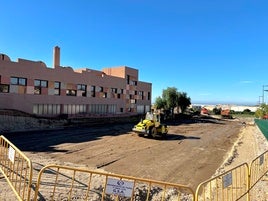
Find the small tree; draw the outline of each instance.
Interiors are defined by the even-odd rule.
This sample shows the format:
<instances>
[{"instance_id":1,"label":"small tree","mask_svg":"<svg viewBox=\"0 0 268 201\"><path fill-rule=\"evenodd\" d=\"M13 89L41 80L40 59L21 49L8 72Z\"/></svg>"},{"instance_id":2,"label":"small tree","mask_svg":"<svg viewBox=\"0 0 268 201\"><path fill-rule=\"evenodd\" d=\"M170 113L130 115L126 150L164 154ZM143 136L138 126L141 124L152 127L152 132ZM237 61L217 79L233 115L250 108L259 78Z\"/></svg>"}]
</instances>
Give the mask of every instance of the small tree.
<instances>
[{"instance_id":1,"label":"small tree","mask_svg":"<svg viewBox=\"0 0 268 201\"><path fill-rule=\"evenodd\" d=\"M255 117L259 118L263 118L265 114L266 116L268 113L268 105L267 105L263 103L263 105L262 103L258 109L257 109L255 113Z\"/></svg>"},{"instance_id":2,"label":"small tree","mask_svg":"<svg viewBox=\"0 0 268 201\"><path fill-rule=\"evenodd\" d=\"M174 108L176 107L180 107L182 112L185 112L186 108L191 104L191 100L190 97L187 96L187 93L183 92L178 92L176 87L168 87L167 89L163 90L162 95L162 97L157 97L155 101L155 105L157 109L164 109L166 114L169 113L171 113L172 118L174 115Z\"/></svg>"},{"instance_id":3,"label":"small tree","mask_svg":"<svg viewBox=\"0 0 268 201\"><path fill-rule=\"evenodd\" d=\"M166 107L171 111L171 115L173 118L174 110L174 109L177 105L178 99L178 95L177 88L173 87L169 87L165 90L163 90L162 96L165 102L166 102Z\"/></svg>"},{"instance_id":4,"label":"small tree","mask_svg":"<svg viewBox=\"0 0 268 201\"><path fill-rule=\"evenodd\" d=\"M183 114L187 108L187 107L191 105L191 101L190 97L188 97L186 92L182 92L180 93L179 91L178 95L178 99L177 106L180 107L180 108Z\"/></svg>"},{"instance_id":5,"label":"small tree","mask_svg":"<svg viewBox=\"0 0 268 201\"><path fill-rule=\"evenodd\" d=\"M167 105L164 99L163 100L160 96L156 98L155 103L156 109L166 109L166 105Z\"/></svg>"}]
</instances>

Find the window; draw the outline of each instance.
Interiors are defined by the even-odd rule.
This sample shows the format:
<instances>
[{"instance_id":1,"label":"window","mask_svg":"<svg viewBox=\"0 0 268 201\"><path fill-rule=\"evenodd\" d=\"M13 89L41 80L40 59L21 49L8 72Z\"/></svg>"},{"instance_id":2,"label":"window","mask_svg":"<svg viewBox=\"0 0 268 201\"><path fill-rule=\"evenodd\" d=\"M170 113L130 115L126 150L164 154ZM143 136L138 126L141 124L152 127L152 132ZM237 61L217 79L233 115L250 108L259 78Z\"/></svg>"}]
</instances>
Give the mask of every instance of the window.
<instances>
[{"instance_id":1,"label":"window","mask_svg":"<svg viewBox=\"0 0 268 201\"><path fill-rule=\"evenodd\" d=\"M44 80L34 80L34 86L42 87L47 88L48 84L48 81Z\"/></svg>"},{"instance_id":2,"label":"window","mask_svg":"<svg viewBox=\"0 0 268 201\"><path fill-rule=\"evenodd\" d=\"M69 96L76 96L76 90L68 89L66 91L66 95Z\"/></svg>"},{"instance_id":3,"label":"window","mask_svg":"<svg viewBox=\"0 0 268 201\"><path fill-rule=\"evenodd\" d=\"M148 100L151 100L151 94L152 93L148 92Z\"/></svg>"},{"instance_id":4,"label":"window","mask_svg":"<svg viewBox=\"0 0 268 201\"><path fill-rule=\"evenodd\" d=\"M137 86L137 81L131 81L131 85Z\"/></svg>"},{"instance_id":5,"label":"window","mask_svg":"<svg viewBox=\"0 0 268 201\"><path fill-rule=\"evenodd\" d=\"M127 75L127 84L131 83L130 82L130 77L131 76Z\"/></svg>"},{"instance_id":6,"label":"window","mask_svg":"<svg viewBox=\"0 0 268 201\"><path fill-rule=\"evenodd\" d=\"M137 81L134 81L132 80L127 83L130 85L137 86Z\"/></svg>"},{"instance_id":7,"label":"window","mask_svg":"<svg viewBox=\"0 0 268 201\"><path fill-rule=\"evenodd\" d=\"M34 94L41 94L41 87L34 87Z\"/></svg>"},{"instance_id":8,"label":"window","mask_svg":"<svg viewBox=\"0 0 268 201\"><path fill-rule=\"evenodd\" d=\"M10 83L13 85L18 85L18 78L11 77Z\"/></svg>"},{"instance_id":9,"label":"window","mask_svg":"<svg viewBox=\"0 0 268 201\"><path fill-rule=\"evenodd\" d=\"M10 83L13 85L19 85L26 86L27 80L26 78L15 77L11 77Z\"/></svg>"},{"instance_id":10,"label":"window","mask_svg":"<svg viewBox=\"0 0 268 201\"><path fill-rule=\"evenodd\" d=\"M112 92L115 93L117 93L117 88L112 88Z\"/></svg>"},{"instance_id":11,"label":"window","mask_svg":"<svg viewBox=\"0 0 268 201\"><path fill-rule=\"evenodd\" d=\"M91 92L95 92L95 86L91 86Z\"/></svg>"},{"instance_id":12,"label":"window","mask_svg":"<svg viewBox=\"0 0 268 201\"><path fill-rule=\"evenodd\" d=\"M103 92L104 90L104 88L99 86L96 88L97 93L98 92Z\"/></svg>"},{"instance_id":13,"label":"window","mask_svg":"<svg viewBox=\"0 0 268 201\"><path fill-rule=\"evenodd\" d=\"M9 93L9 85L1 84L0 85L0 93Z\"/></svg>"},{"instance_id":14,"label":"window","mask_svg":"<svg viewBox=\"0 0 268 201\"><path fill-rule=\"evenodd\" d=\"M48 81L44 80L34 80L34 94L41 94L41 88L47 88L48 86Z\"/></svg>"},{"instance_id":15,"label":"window","mask_svg":"<svg viewBox=\"0 0 268 201\"><path fill-rule=\"evenodd\" d=\"M77 90L83 91L82 92L82 96L86 96L86 92L87 86L83 84L78 84L77 86Z\"/></svg>"},{"instance_id":16,"label":"window","mask_svg":"<svg viewBox=\"0 0 268 201\"><path fill-rule=\"evenodd\" d=\"M54 87L55 89L59 89L60 88L60 84L62 83L55 81L54 83Z\"/></svg>"},{"instance_id":17,"label":"window","mask_svg":"<svg viewBox=\"0 0 268 201\"><path fill-rule=\"evenodd\" d=\"M47 88L48 86L48 81L41 80L41 87Z\"/></svg>"},{"instance_id":18,"label":"window","mask_svg":"<svg viewBox=\"0 0 268 201\"><path fill-rule=\"evenodd\" d=\"M99 92L103 92L103 87L99 87Z\"/></svg>"},{"instance_id":19,"label":"window","mask_svg":"<svg viewBox=\"0 0 268 201\"><path fill-rule=\"evenodd\" d=\"M60 89L61 83L56 81L54 83L54 95L60 95Z\"/></svg>"},{"instance_id":20,"label":"window","mask_svg":"<svg viewBox=\"0 0 268 201\"><path fill-rule=\"evenodd\" d=\"M87 91L86 90L86 85L82 84L78 84L77 86L77 90Z\"/></svg>"},{"instance_id":21,"label":"window","mask_svg":"<svg viewBox=\"0 0 268 201\"><path fill-rule=\"evenodd\" d=\"M95 86L91 86L91 97L95 97L95 89L96 87Z\"/></svg>"},{"instance_id":22,"label":"window","mask_svg":"<svg viewBox=\"0 0 268 201\"><path fill-rule=\"evenodd\" d=\"M132 99L129 101L133 104L137 103L136 102L136 99Z\"/></svg>"},{"instance_id":23,"label":"window","mask_svg":"<svg viewBox=\"0 0 268 201\"><path fill-rule=\"evenodd\" d=\"M124 89L121 89L121 94L124 94Z\"/></svg>"},{"instance_id":24,"label":"window","mask_svg":"<svg viewBox=\"0 0 268 201\"><path fill-rule=\"evenodd\" d=\"M105 93L107 92L103 93L103 98L107 98L107 93Z\"/></svg>"},{"instance_id":25,"label":"window","mask_svg":"<svg viewBox=\"0 0 268 201\"><path fill-rule=\"evenodd\" d=\"M143 91L139 91L138 95L139 94L141 97L143 101L144 98L143 93L144 95Z\"/></svg>"},{"instance_id":26,"label":"window","mask_svg":"<svg viewBox=\"0 0 268 201\"><path fill-rule=\"evenodd\" d=\"M33 107L33 112L34 114L43 115L51 114L54 115L59 115L61 112L61 105L59 104L34 104Z\"/></svg>"}]
</instances>

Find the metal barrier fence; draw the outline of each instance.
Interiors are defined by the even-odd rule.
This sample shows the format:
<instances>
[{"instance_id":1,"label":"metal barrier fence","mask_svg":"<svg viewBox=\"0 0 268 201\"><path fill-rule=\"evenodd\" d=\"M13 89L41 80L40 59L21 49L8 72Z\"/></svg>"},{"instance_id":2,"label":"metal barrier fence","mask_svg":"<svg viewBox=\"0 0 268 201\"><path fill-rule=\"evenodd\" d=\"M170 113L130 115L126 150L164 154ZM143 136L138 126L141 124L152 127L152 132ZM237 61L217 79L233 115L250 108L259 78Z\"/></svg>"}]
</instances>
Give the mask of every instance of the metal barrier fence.
<instances>
[{"instance_id":1,"label":"metal barrier fence","mask_svg":"<svg viewBox=\"0 0 268 201\"><path fill-rule=\"evenodd\" d=\"M195 192L189 187L184 185L139 178L116 174L112 174L67 166L53 165L47 165L40 170L38 176L33 200L30 195L32 185L33 173L32 162L15 146L8 140L4 136L0 136L0 170L17 197L21 201L69 200L87 200L128 201L149 201L147 200L168 201L174 200L181 201L248 201L254 197L254 188L258 183L268 172L268 151L255 158L250 165L244 163L217 176L201 183L197 188Z\"/></svg>"},{"instance_id":2,"label":"metal barrier fence","mask_svg":"<svg viewBox=\"0 0 268 201\"><path fill-rule=\"evenodd\" d=\"M195 197L197 201L224 201L247 200L248 184L249 168L247 163L244 163L222 174L208 180L200 184L197 188L196 192Z\"/></svg>"},{"instance_id":3,"label":"metal barrier fence","mask_svg":"<svg viewBox=\"0 0 268 201\"><path fill-rule=\"evenodd\" d=\"M139 201L157 200L162 201L174 200L181 201L194 201L195 199L193 190L187 186L145 179L121 175L104 173L82 169L65 166L49 165L40 170L38 178L34 200L87 200L130 201L134 200Z\"/></svg>"},{"instance_id":4,"label":"metal barrier fence","mask_svg":"<svg viewBox=\"0 0 268 201\"><path fill-rule=\"evenodd\" d=\"M268 151L267 151L262 154L254 159L251 163L250 168L250 174L249 179L250 177L249 186L249 192L250 196L252 194L251 192L254 187L258 182L259 181L268 173Z\"/></svg>"},{"instance_id":5,"label":"metal barrier fence","mask_svg":"<svg viewBox=\"0 0 268 201\"><path fill-rule=\"evenodd\" d=\"M18 200L24 200L28 201L30 199L30 195L32 178L32 162L15 146L7 139L3 136L1 134L0 139L0 170L3 175L14 192Z\"/></svg>"}]
</instances>

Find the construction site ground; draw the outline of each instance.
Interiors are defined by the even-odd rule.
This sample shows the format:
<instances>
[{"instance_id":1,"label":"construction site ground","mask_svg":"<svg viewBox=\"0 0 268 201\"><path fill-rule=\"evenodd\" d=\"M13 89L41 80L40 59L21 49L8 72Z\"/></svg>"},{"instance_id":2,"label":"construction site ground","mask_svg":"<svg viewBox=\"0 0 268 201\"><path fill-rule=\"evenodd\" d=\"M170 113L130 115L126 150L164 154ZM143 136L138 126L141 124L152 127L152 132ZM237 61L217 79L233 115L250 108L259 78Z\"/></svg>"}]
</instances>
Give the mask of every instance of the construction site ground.
<instances>
[{"instance_id":1,"label":"construction site ground","mask_svg":"<svg viewBox=\"0 0 268 201\"><path fill-rule=\"evenodd\" d=\"M5 134L4 136L14 144L30 158L33 162L33 166L44 166L50 163L75 166L92 169L100 169L109 172L119 174L176 183L187 185L194 189L203 181L210 178L221 165L237 140L240 132L243 127L241 121L235 120L226 120L203 117L199 117L188 120L180 121L174 121L168 124L169 132L165 139L157 138L141 137L131 131L133 124L129 123L121 124L107 124L91 126L75 127L71 127L62 129L38 131L20 132Z\"/></svg>"}]
</instances>

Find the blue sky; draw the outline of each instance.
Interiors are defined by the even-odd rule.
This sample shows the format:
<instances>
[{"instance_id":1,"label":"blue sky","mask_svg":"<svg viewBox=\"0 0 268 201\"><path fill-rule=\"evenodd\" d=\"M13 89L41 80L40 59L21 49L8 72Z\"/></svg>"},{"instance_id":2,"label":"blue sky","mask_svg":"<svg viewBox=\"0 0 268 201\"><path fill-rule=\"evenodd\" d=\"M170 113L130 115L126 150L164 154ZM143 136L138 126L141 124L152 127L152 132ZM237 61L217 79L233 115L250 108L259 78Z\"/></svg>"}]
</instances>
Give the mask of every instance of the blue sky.
<instances>
[{"instance_id":1,"label":"blue sky","mask_svg":"<svg viewBox=\"0 0 268 201\"><path fill-rule=\"evenodd\" d=\"M54 46L59 46L61 50L61 65L76 68L84 67L99 70L105 67L109 67L125 65L139 70L139 80L152 83L153 102L156 96L162 96L162 90L168 87L176 87L179 91L187 93L193 103L257 104L261 98L263 91L263 85L268 85L267 67L268 61L268 0L140 0L63 0L48 0L44 1L28 0L0 0L1 4L0 21L0 52L6 54L15 61L19 58L44 61L50 68L52 64L52 52ZM267 94L265 91L264 101L268 100Z\"/></svg>"}]
</instances>

